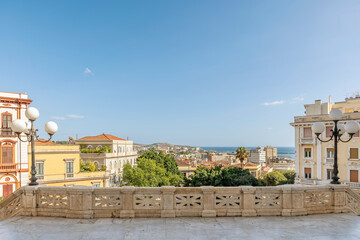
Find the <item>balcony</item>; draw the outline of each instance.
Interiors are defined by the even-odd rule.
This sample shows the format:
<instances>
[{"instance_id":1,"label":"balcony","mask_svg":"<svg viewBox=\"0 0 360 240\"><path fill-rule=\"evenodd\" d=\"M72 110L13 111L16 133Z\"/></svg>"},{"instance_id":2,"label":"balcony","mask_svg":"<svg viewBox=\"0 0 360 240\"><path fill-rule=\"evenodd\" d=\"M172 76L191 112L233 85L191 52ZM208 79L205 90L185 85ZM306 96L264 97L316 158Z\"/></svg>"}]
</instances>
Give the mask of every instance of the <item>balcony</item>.
<instances>
[{"instance_id":1,"label":"balcony","mask_svg":"<svg viewBox=\"0 0 360 240\"><path fill-rule=\"evenodd\" d=\"M1 173L8 172L15 172L20 170L19 165L18 163L2 163L4 164L0 164L0 171Z\"/></svg>"},{"instance_id":2,"label":"balcony","mask_svg":"<svg viewBox=\"0 0 360 240\"><path fill-rule=\"evenodd\" d=\"M16 135L11 129L5 128L0 128L0 137L16 137Z\"/></svg>"},{"instance_id":3,"label":"balcony","mask_svg":"<svg viewBox=\"0 0 360 240\"><path fill-rule=\"evenodd\" d=\"M300 140L301 144L314 144L314 142L315 142L313 137L302 137Z\"/></svg>"}]
</instances>

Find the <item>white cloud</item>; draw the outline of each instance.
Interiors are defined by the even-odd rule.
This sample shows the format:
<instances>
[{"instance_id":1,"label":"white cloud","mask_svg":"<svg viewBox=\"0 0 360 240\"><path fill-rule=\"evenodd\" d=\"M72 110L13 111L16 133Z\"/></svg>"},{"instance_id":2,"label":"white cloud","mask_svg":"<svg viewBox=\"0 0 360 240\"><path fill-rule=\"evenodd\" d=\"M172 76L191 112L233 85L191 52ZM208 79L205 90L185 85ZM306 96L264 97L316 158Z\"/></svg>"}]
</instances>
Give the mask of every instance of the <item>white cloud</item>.
<instances>
[{"instance_id":1,"label":"white cloud","mask_svg":"<svg viewBox=\"0 0 360 240\"><path fill-rule=\"evenodd\" d=\"M93 75L93 74L92 70L87 67L86 67L83 73L86 75Z\"/></svg>"},{"instance_id":2,"label":"white cloud","mask_svg":"<svg viewBox=\"0 0 360 240\"><path fill-rule=\"evenodd\" d=\"M291 99L293 100L289 103L293 104L298 103L304 101L304 97L295 97Z\"/></svg>"},{"instance_id":3,"label":"white cloud","mask_svg":"<svg viewBox=\"0 0 360 240\"><path fill-rule=\"evenodd\" d=\"M70 114L66 116L68 117L66 118L73 119L79 119L86 118L82 115Z\"/></svg>"},{"instance_id":4,"label":"white cloud","mask_svg":"<svg viewBox=\"0 0 360 240\"><path fill-rule=\"evenodd\" d=\"M272 127L268 127L268 130L273 130L273 128Z\"/></svg>"},{"instance_id":5,"label":"white cloud","mask_svg":"<svg viewBox=\"0 0 360 240\"><path fill-rule=\"evenodd\" d=\"M64 117L52 116L51 119L58 120L66 120L66 118Z\"/></svg>"},{"instance_id":6,"label":"white cloud","mask_svg":"<svg viewBox=\"0 0 360 240\"><path fill-rule=\"evenodd\" d=\"M281 100L275 100L277 101L270 102L266 102L261 105L267 106L280 105L285 103L285 101Z\"/></svg>"}]
</instances>

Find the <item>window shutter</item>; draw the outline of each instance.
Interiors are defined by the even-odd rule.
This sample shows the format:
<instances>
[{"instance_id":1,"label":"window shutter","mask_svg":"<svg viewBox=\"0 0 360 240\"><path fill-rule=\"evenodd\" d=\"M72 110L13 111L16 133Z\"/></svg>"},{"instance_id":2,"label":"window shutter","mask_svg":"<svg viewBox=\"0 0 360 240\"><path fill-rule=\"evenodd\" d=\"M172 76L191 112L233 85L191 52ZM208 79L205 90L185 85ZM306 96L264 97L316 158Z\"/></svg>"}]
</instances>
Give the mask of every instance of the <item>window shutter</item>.
<instances>
[{"instance_id":1,"label":"window shutter","mask_svg":"<svg viewBox=\"0 0 360 240\"><path fill-rule=\"evenodd\" d=\"M358 159L358 148L350 148L350 159Z\"/></svg>"},{"instance_id":2,"label":"window shutter","mask_svg":"<svg viewBox=\"0 0 360 240\"><path fill-rule=\"evenodd\" d=\"M305 174L311 174L311 168L305 168Z\"/></svg>"}]
</instances>

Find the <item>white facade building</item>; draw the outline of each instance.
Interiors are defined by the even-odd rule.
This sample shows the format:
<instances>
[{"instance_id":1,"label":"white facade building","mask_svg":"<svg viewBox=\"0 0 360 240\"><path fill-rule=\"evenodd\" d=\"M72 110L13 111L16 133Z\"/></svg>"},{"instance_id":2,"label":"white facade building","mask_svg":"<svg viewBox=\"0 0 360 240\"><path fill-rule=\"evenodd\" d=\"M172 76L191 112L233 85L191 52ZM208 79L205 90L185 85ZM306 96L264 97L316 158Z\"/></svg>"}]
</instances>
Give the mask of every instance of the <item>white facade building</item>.
<instances>
[{"instance_id":1,"label":"white facade building","mask_svg":"<svg viewBox=\"0 0 360 240\"><path fill-rule=\"evenodd\" d=\"M103 134L96 136L90 136L84 137L75 141L78 144L80 144L81 153L80 156L84 162L89 161L93 161L100 170L102 167L106 167L106 169L110 174L110 178L107 185L111 186L115 186L119 184L121 180L122 173L123 167L126 163L130 163L133 167L136 163L136 160L138 155L136 150L134 148L133 141L126 140L109 134Z\"/></svg>"},{"instance_id":2,"label":"white facade building","mask_svg":"<svg viewBox=\"0 0 360 240\"><path fill-rule=\"evenodd\" d=\"M5 198L21 186L27 185L29 178L28 156L27 152L28 144L27 142L21 142L11 130L11 122L16 119L22 119L28 122L28 120L25 116L25 112L32 100L28 99L28 95L23 93L0 92L0 113L1 117L0 146L0 197ZM26 135L22 135L22 139L26 140Z\"/></svg>"},{"instance_id":3,"label":"white facade building","mask_svg":"<svg viewBox=\"0 0 360 240\"><path fill-rule=\"evenodd\" d=\"M264 149L264 148L259 146L255 149L248 149L247 151L249 152L249 156L247 160L249 162L250 162L263 166L267 165L266 164L266 153Z\"/></svg>"}]
</instances>

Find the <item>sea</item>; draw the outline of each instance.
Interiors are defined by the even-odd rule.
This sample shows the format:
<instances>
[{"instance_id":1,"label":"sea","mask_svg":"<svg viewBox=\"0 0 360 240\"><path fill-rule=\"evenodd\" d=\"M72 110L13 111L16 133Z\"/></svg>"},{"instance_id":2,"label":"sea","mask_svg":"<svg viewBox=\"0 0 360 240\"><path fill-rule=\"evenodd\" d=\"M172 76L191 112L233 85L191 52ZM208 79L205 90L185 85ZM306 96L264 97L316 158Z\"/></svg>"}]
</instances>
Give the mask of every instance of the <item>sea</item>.
<instances>
[{"instance_id":1,"label":"sea","mask_svg":"<svg viewBox=\"0 0 360 240\"><path fill-rule=\"evenodd\" d=\"M280 158L284 158L295 159L295 148L293 147L277 147L278 153L278 157ZM207 150L212 150L218 152L235 152L237 148L238 147L201 147L202 149ZM258 147L244 147L247 149L255 149Z\"/></svg>"}]
</instances>

